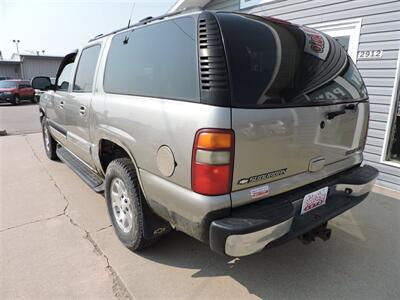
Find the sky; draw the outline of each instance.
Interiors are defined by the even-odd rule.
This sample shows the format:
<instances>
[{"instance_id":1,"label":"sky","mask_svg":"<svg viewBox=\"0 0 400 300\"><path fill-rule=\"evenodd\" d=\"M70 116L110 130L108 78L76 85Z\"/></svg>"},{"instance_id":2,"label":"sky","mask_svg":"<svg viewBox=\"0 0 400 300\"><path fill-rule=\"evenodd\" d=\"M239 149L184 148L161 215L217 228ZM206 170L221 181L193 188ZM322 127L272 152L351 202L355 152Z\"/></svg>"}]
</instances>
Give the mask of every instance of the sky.
<instances>
[{"instance_id":1,"label":"sky","mask_svg":"<svg viewBox=\"0 0 400 300\"><path fill-rule=\"evenodd\" d=\"M45 55L58 55L63 56L73 50L85 45L87 41L98 34L111 32L127 25L132 9L133 3L135 3L133 11L132 22L138 21L148 16L156 16L166 13L174 4L176 0L47 0L0 0L0 49L4 59L10 59L12 54L16 52L16 47L12 40L20 40L19 49L21 53L41 51L45 49Z\"/></svg>"}]
</instances>

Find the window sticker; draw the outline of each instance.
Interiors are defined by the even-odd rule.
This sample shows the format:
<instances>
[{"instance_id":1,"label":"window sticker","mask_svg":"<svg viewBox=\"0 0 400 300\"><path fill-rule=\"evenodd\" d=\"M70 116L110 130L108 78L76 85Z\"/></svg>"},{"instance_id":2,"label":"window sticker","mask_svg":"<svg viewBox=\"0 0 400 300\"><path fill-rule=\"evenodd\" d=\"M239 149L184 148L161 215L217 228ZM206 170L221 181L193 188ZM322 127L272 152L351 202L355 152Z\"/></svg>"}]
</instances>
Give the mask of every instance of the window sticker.
<instances>
[{"instance_id":1,"label":"window sticker","mask_svg":"<svg viewBox=\"0 0 400 300\"><path fill-rule=\"evenodd\" d=\"M329 52L329 43L327 38L321 33L317 31L307 27L301 27L301 28L304 33L305 37L305 41L304 50L305 52L325 61Z\"/></svg>"}]
</instances>

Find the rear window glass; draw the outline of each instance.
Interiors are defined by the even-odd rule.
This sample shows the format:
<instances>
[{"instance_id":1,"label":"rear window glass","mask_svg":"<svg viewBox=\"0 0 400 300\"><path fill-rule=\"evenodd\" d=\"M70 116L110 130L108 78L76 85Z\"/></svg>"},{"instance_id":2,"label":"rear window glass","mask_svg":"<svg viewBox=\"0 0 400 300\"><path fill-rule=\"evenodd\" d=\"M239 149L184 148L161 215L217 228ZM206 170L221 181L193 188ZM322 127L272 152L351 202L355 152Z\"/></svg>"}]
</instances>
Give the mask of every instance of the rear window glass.
<instances>
[{"instance_id":1,"label":"rear window glass","mask_svg":"<svg viewBox=\"0 0 400 300\"><path fill-rule=\"evenodd\" d=\"M191 16L158 23L118 34L113 38L107 60L104 78L104 88L106 92L111 93L186 100L199 102L199 88L196 39L196 28L195 21Z\"/></svg>"},{"instance_id":2,"label":"rear window glass","mask_svg":"<svg viewBox=\"0 0 400 300\"><path fill-rule=\"evenodd\" d=\"M319 32L309 28L296 26L284 21L273 21L267 18L249 15L218 13L221 28L224 38L232 91L232 107L276 107L314 105L319 105L366 99L367 95L363 81L358 71L339 43Z\"/></svg>"}]
</instances>

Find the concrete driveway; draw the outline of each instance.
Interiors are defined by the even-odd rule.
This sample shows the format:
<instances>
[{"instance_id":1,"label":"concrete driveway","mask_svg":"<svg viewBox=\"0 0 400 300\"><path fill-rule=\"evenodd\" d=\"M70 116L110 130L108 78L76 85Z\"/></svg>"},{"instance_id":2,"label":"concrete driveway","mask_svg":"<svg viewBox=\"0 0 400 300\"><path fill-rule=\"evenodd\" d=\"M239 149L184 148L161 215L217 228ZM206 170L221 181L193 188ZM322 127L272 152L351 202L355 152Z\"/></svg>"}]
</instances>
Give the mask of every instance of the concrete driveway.
<instances>
[{"instance_id":1,"label":"concrete driveway","mask_svg":"<svg viewBox=\"0 0 400 300\"><path fill-rule=\"evenodd\" d=\"M0 130L5 129L7 130L8 134L23 134L39 132L41 128L39 121L39 114L38 105L34 104L29 101L22 101L20 105L16 106L8 103L0 103Z\"/></svg>"},{"instance_id":2,"label":"concrete driveway","mask_svg":"<svg viewBox=\"0 0 400 300\"><path fill-rule=\"evenodd\" d=\"M37 299L71 298L88 299L132 298L139 299L249 299L253 298L276 299L400 299L400 200L373 193L361 204L329 223L333 231L332 239L327 242L318 241L307 246L295 241L249 257L234 259L221 256L210 251L208 246L177 232L169 234L153 247L137 254L130 252L117 240L109 221L103 196L92 192L64 163L48 161L43 150L41 134L16 135L0 138L0 294L2 299L24 298Z\"/></svg>"}]
</instances>

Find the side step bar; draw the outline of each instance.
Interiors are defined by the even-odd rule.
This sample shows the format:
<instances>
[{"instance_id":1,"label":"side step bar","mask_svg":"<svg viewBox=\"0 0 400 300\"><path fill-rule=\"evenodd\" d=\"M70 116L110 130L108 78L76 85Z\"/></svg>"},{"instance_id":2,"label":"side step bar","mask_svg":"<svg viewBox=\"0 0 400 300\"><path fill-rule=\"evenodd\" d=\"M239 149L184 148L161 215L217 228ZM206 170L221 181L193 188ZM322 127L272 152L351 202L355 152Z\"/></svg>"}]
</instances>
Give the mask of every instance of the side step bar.
<instances>
[{"instance_id":1,"label":"side step bar","mask_svg":"<svg viewBox=\"0 0 400 300\"><path fill-rule=\"evenodd\" d=\"M87 166L79 159L63 147L59 145L56 151L57 155L63 163L64 163L68 166L87 184L95 191L99 193L104 191L104 179L101 177Z\"/></svg>"}]
</instances>

